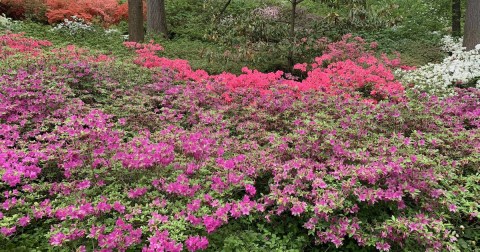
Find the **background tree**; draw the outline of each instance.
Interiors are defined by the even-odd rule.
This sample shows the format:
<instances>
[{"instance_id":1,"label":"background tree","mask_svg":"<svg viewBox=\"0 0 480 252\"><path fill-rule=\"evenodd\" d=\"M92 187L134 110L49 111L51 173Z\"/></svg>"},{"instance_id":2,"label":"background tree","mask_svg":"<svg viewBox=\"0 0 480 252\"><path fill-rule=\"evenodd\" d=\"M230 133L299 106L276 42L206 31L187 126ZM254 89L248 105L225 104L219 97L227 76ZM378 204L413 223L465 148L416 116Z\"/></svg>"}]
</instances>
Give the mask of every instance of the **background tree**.
<instances>
[{"instance_id":1,"label":"background tree","mask_svg":"<svg viewBox=\"0 0 480 252\"><path fill-rule=\"evenodd\" d=\"M231 0L227 0L223 6L220 12L219 13L216 18L216 22L218 23L225 12L227 8L230 4L233 1Z\"/></svg>"},{"instance_id":2,"label":"background tree","mask_svg":"<svg viewBox=\"0 0 480 252\"><path fill-rule=\"evenodd\" d=\"M452 0L452 35L458 37L461 35L461 0Z\"/></svg>"},{"instance_id":3,"label":"background tree","mask_svg":"<svg viewBox=\"0 0 480 252\"><path fill-rule=\"evenodd\" d=\"M480 44L480 0L468 0L467 3L466 17L464 31L464 37L463 46L469 50L474 49L477 44Z\"/></svg>"},{"instance_id":4,"label":"background tree","mask_svg":"<svg viewBox=\"0 0 480 252\"><path fill-rule=\"evenodd\" d=\"M295 31L296 17L297 5L304 1L305 0L289 0L291 4L291 8L290 27L289 36L291 41L290 42L290 46L289 53L287 58L288 60L288 64L290 69L293 69L294 61L294 47L296 43L296 36Z\"/></svg>"},{"instance_id":5,"label":"background tree","mask_svg":"<svg viewBox=\"0 0 480 252\"><path fill-rule=\"evenodd\" d=\"M139 42L143 42L144 38L143 12L143 4L142 0L128 0L128 25L129 41Z\"/></svg>"},{"instance_id":6,"label":"background tree","mask_svg":"<svg viewBox=\"0 0 480 252\"><path fill-rule=\"evenodd\" d=\"M166 19L165 0L147 0L147 32L154 34L163 34L164 38L168 38L168 32Z\"/></svg>"}]
</instances>

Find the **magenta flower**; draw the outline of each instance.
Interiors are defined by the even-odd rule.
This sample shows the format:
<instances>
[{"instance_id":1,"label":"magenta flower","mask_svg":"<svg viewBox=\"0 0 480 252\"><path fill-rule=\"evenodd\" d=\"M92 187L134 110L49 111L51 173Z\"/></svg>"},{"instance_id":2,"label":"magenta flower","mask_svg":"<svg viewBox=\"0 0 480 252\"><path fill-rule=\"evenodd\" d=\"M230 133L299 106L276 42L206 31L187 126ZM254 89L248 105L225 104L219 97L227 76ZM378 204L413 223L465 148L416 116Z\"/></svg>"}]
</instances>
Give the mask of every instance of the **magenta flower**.
<instances>
[{"instance_id":1,"label":"magenta flower","mask_svg":"<svg viewBox=\"0 0 480 252\"><path fill-rule=\"evenodd\" d=\"M222 223L222 222L214 217L210 216L203 216L203 223L208 233L212 233L214 231L223 224Z\"/></svg>"},{"instance_id":2,"label":"magenta flower","mask_svg":"<svg viewBox=\"0 0 480 252\"><path fill-rule=\"evenodd\" d=\"M294 203L292 208L291 209L292 215L297 216L298 216L304 212L307 205L305 202L298 202Z\"/></svg>"},{"instance_id":3,"label":"magenta flower","mask_svg":"<svg viewBox=\"0 0 480 252\"><path fill-rule=\"evenodd\" d=\"M61 246L62 244L66 239L66 235L60 232L51 236L50 240L50 244L54 246Z\"/></svg>"},{"instance_id":4,"label":"magenta flower","mask_svg":"<svg viewBox=\"0 0 480 252\"><path fill-rule=\"evenodd\" d=\"M118 212L123 214L125 211L125 206L120 203L119 201L115 201L113 205L113 209Z\"/></svg>"},{"instance_id":5,"label":"magenta flower","mask_svg":"<svg viewBox=\"0 0 480 252\"><path fill-rule=\"evenodd\" d=\"M202 236L191 236L186 239L185 244L188 250L192 252L195 251L201 250L205 250L208 246L209 243L207 238Z\"/></svg>"},{"instance_id":6,"label":"magenta flower","mask_svg":"<svg viewBox=\"0 0 480 252\"><path fill-rule=\"evenodd\" d=\"M7 237L15 233L16 231L16 226L14 226L9 228L5 227L1 227L0 229L0 233L4 236Z\"/></svg>"},{"instance_id":7,"label":"magenta flower","mask_svg":"<svg viewBox=\"0 0 480 252\"><path fill-rule=\"evenodd\" d=\"M24 216L20 218L19 217L18 224L23 227L27 226L30 222L30 218L27 214L27 216Z\"/></svg>"},{"instance_id":8,"label":"magenta flower","mask_svg":"<svg viewBox=\"0 0 480 252\"><path fill-rule=\"evenodd\" d=\"M384 242L377 242L376 244L376 248L380 251L390 251L390 245L388 243Z\"/></svg>"},{"instance_id":9,"label":"magenta flower","mask_svg":"<svg viewBox=\"0 0 480 252\"><path fill-rule=\"evenodd\" d=\"M450 212L457 212L457 206L454 204L450 204L448 208Z\"/></svg>"},{"instance_id":10,"label":"magenta flower","mask_svg":"<svg viewBox=\"0 0 480 252\"><path fill-rule=\"evenodd\" d=\"M254 196L256 193L256 189L253 185L249 184L246 184L245 186L245 190L250 196Z\"/></svg>"}]
</instances>

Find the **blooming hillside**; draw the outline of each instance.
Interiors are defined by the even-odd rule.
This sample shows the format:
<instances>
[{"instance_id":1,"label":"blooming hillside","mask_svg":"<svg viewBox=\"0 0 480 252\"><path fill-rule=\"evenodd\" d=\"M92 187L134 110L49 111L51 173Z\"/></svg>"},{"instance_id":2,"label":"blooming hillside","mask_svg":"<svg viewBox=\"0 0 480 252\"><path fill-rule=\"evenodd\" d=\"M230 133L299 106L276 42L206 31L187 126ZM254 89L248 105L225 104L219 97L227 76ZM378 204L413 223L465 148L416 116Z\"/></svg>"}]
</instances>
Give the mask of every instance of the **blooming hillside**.
<instances>
[{"instance_id":1,"label":"blooming hillside","mask_svg":"<svg viewBox=\"0 0 480 252\"><path fill-rule=\"evenodd\" d=\"M303 81L286 79L280 73L260 73L250 69L238 77L227 73L216 76L190 69L188 62L157 57L153 52L163 49L158 45L126 45L136 49L135 64L118 62L115 58L72 46L61 49L54 48L48 41L36 41L13 33L0 36L0 127L0 248L8 250L19 247L43 250L59 249L82 251L162 251L233 250L304 251L310 249L343 248L388 251L457 251L473 247L478 236L480 144L480 91L474 88L461 90L444 100L422 94L405 98L401 84L390 75L394 62L378 59L361 51L348 59L340 57L357 45L346 41L331 45L330 50L312 65L304 65L308 75Z\"/></svg>"}]
</instances>

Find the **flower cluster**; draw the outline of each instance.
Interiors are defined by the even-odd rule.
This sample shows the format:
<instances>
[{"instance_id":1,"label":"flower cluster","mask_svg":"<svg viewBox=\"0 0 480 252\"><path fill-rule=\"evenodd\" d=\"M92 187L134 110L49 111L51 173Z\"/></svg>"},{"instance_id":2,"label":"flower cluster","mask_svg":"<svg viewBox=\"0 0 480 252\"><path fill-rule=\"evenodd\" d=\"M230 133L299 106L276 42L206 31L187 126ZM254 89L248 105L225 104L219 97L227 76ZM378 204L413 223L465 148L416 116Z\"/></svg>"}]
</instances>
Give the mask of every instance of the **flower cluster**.
<instances>
[{"instance_id":1,"label":"flower cluster","mask_svg":"<svg viewBox=\"0 0 480 252\"><path fill-rule=\"evenodd\" d=\"M347 97L367 97L371 102L389 98L402 99L404 94L404 89L401 83L394 78L393 70L401 65L399 59L389 59L384 55L380 58L375 57L373 51L369 50L365 41L358 37L351 39L351 35L345 35L341 41L329 44L325 53L321 57L317 57L315 62L310 65L306 64L297 64L294 68L306 72L307 76L302 82L286 78L284 72L280 71L268 73L264 73L244 67L240 76L229 73L224 73L217 75L210 75L202 70L193 70L187 60L173 60L157 56L156 52L164 49L152 41L148 44L141 44L129 42L125 42L126 47L135 49L138 56L134 62L148 68L165 68L173 70L177 73L176 79L193 80L201 83L211 81L222 83L231 90L246 88L253 88L258 89L265 93L270 93L271 87L286 86L294 90L306 91L311 90L321 91L331 95L343 95ZM225 99L230 100L230 94L224 93Z\"/></svg>"},{"instance_id":2,"label":"flower cluster","mask_svg":"<svg viewBox=\"0 0 480 252\"><path fill-rule=\"evenodd\" d=\"M20 21L15 21L5 15L5 13L4 12L1 16L0 14L0 28L2 28L8 30L13 30L18 26L19 22Z\"/></svg>"},{"instance_id":3,"label":"flower cluster","mask_svg":"<svg viewBox=\"0 0 480 252\"><path fill-rule=\"evenodd\" d=\"M32 15L39 19L47 21L52 24L62 22L70 17L75 16L86 21L92 21L93 18L99 18L103 25L107 26L118 23L122 20L126 20L128 15L127 3L120 3L116 0L35 0L5 0L1 2L2 6L9 15L19 18L23 17L27 14L32 16ZM33 13L25 13L26 9L25 6L30 6L29 10Z\"/></svg>"},{"instance_id":4,"label":"flower cluster","mask_svg":"<svg viewBox=\"0 0 480 252\"><path fill-rule=\"evenodd\" d=\"M60 33L65 33L69 35L74 36L76 35L94 31L94 29L91 25L87 23L81 18L75 17L77 16L73 16L69 18L71 19L64 19L64 21L58 24L52 28L52 31Z\"/></svg>"},{"instance_id":5,"label":"flower cluster","mask_svg":"<svg viewBox=\"0 0 480 252\"><path fill-rule=\"evenodd\" d=\"M0 41L2 45L0 49L0 59L4 60L5 59L11 56L15 56L17 53L21 53L22 55L29 56L34 56L38 55L41 51L40 49L43 47L47 47L52 45L51 42L43 40L36 40L28 38L23 37L23 34L18 34L9 33L0 35Z\"/></svg>"},{"instance_id":6,"label":"flower cluster","mask_svg":"<svg viewBox=\"0 0 480 252\"><path fill-rule=\"evenodd\" d=\"M263 18L267 19L278 20L281 14L281 10L280 7L276 6L265 6L267 7L262 7L254 9L252 12L253 15L257 15Z\"/></svg>"},{"instance_id":7,"label":"flower cluster","mask_svg":"<svg viewBox=\"0 0 480 252\"><path fill-rule=\"evenodd\" d=\"M444 45L443 48L446 52L452 53L440 63L435 64L431 63L412 71L401 71L397 72L403 83L412 84L414 89L442 96L454 94L455 87L475 87L480 88L480 44L474 50L466 51L462 46L462 40L452 38L447 36L443 40Z\"/></svg>"}]
</instances>

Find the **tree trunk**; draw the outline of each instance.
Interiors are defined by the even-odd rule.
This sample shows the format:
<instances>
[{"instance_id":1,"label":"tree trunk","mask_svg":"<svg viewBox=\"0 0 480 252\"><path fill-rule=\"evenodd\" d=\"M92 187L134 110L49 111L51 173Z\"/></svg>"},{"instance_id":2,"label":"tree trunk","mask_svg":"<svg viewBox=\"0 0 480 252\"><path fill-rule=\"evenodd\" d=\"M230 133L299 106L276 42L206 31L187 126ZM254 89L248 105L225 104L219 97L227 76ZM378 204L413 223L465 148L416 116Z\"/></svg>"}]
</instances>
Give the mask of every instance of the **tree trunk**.
<instances>
[{"instance_id":1,"label":"tree trunk","mask_svg":"<svg viewBox=\"0 0 480 252\"><path fill-rule=\"evenodd\" d=\"M456 37L460 37L461 33L461 0L452 0L452 35Z\"/></svg>"},{"instance_id":2,"label":"tree trunk","mask_svg":"<svg viewBox=\"0 0 480 252\"><path fill-rule=\"evenodd\" d=\"M296 36L295 32L296 18L296 14L297 5L304 1L305 0L290 0L290 2L292 6L291 12L290 27L289 36L291 41L290 42L290 47L287 58L289 67L291 71L293 71L294 61L294 48L296 44Z\"/></svg>"},{"instance_id":3,"label":"tree trunk","mask_svg":"<svg viewBox=\"0 0 480 252\"><path fill-rule=\"evenodd\" d=\"M292 7L291 12L290 28L289 35L291 42L288 56L287 58L288 62L288 66L290 70L293 70L294 62L294 54L293 50L296 43L295 29L296 13L296 8L298 3L297 0L291 0Z\"/></svg>"},{"instance_id":4,"label":"tree trunk","mask_svg":"<svg viewBox=\"0 0 480 252\"><path fill-rule=\"evenodd\" d=\"M218 15L216 19L216 23L218 23L225 12L227 8L230 4L232 0L227 0L227 2L226 2L221 10Z\"/></svg>"},{"instance_id":5,"label":"tree trunk","mask_svg":"<svg viewBox=\"0 0 480 252\"><path fill-rule=\"evenodd\" d=\"M155 34L163 34L164 38L168 38L168 32L166 18L165 4L165 0L147 0L147 32Z\"/></svg>"},{"instance_id":6,"label":"tree trunk","mask_svg":"<svg viewBox=\"0 0 480 252\"><path fill-rule=\"evenodd\" d=\"M128 0L128 23L129 41L139 42L143 42L144 38L143 14L143 4L142 0Z\"/></svg>"},{"instance_id":7,"label":"tree trunk","mask_svg":"<svg viewBox=\"0 0 480 252\"><path fill-rule=\"evenodd\" d=\"M480 44L480 0L467 0L467 7L465 24L464 31L464 37L463 46L469 50L474 49L477 44Z\"/></svg>"}]
</instances>

